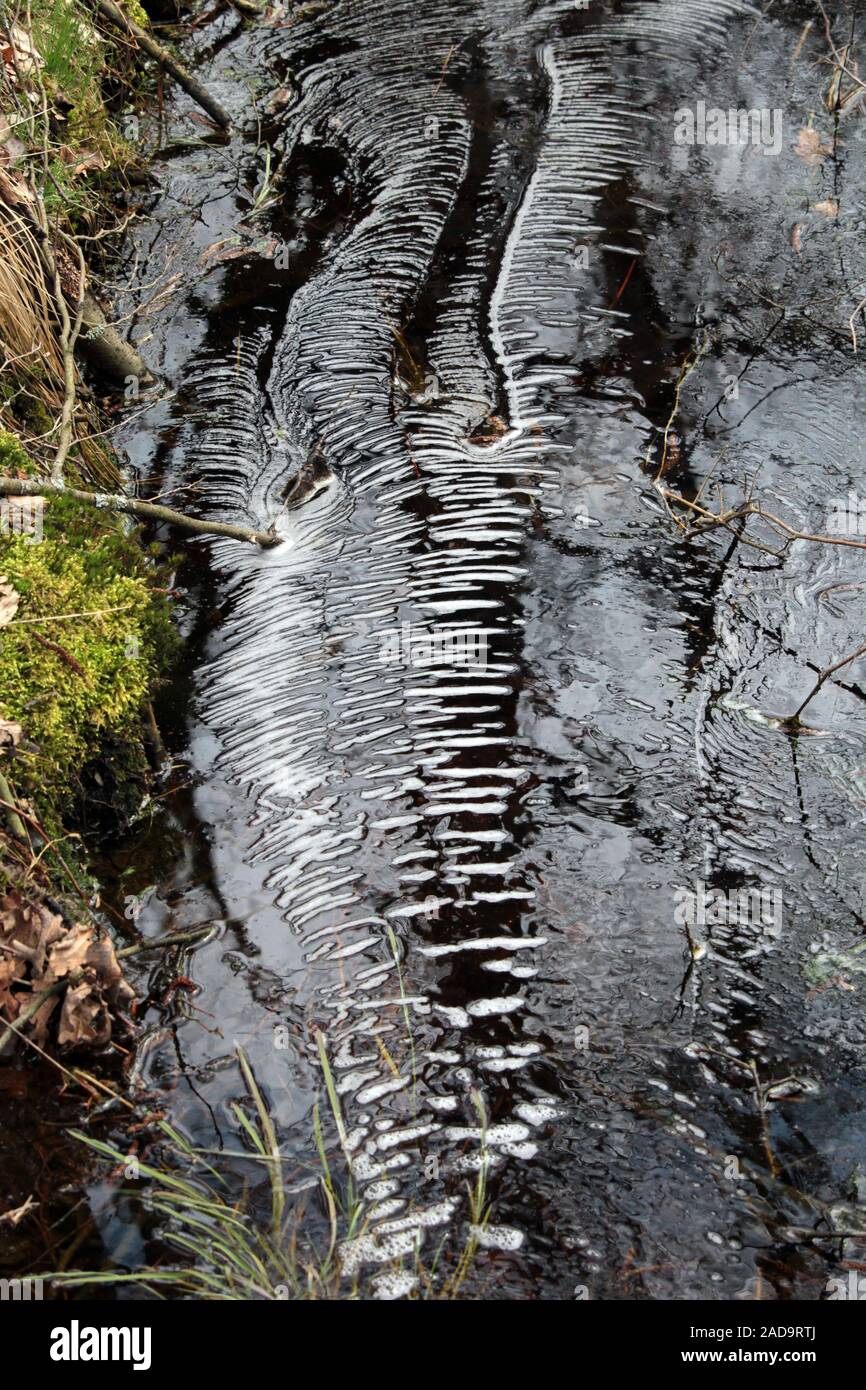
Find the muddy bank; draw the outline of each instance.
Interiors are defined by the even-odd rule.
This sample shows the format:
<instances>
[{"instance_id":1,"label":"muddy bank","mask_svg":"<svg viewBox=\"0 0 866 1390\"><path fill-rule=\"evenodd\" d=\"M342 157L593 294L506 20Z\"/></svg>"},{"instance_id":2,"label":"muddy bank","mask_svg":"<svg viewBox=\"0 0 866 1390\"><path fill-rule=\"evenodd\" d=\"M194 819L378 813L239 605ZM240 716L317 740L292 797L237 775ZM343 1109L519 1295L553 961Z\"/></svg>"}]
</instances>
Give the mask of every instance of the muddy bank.
<instances>
[{"instance_id":1,"label":"muddy bank","mask_svg":"<svg viewBox=\"0 0 866 1390\"><path fill-rule=\"evenodd\" d=\"M135 1039L134 991L124 978L124 956L130 949L128 920L102 901L95 863L101 849L145 811L164 752L151 705L179 647L169 599L175 562L165 539L125 523L106 503L125 486L122 466L108 440L118 409L154 381L133 348L121 340L126 326L108 323L98 301L106 298L109 249L124 223L129 192L143 171L128 136L147 93L129 46L117 45L85 5L39 3L4 9L0 115L0 236L2 247L0 422L0 1031L0 1083L4 1096L0 1199L4 1275L35 1275L56 1260L59 1246L86 1248L91 1219L76 1196L87 1163L83 1148L65 1132L123 1080Z\"/></svg>"}]
</instances>

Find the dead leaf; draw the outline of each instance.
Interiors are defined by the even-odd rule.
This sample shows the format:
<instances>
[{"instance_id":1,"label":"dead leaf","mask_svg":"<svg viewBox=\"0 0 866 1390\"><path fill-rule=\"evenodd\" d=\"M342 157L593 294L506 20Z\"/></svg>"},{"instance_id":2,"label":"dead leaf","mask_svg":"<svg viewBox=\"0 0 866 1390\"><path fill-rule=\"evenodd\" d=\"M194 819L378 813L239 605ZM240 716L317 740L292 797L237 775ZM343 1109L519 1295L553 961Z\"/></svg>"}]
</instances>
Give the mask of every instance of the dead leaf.
<instances>
[{"instance_id":1,"label":"dead leaf","mask_svg":"<svg viewBox=\"0 0 866 1390\"><path fill-rule=\"evenodd\" d=\"M27 155L27 146L19 139L13 136L8 136L0 145L0 164L7 166L15 165ZM0 132L0 139L2 139L2 132Z\"/></svg>"},{"instance_id":2,"label":"dead leaf","mask_svg":"<svg viewBox=\"0 0 866 1390\"><path fill-rule=\"evenodd\" d=\"M494 442L499 439L507 432L509 427L503 419L497 415L491 414L477 426L470 437L470 442L476 444L485 444Z\"/></svg>"},{"instance_id":3,"label":"dead leaf","mask_svg":"<svg viewBox=\"0 0 866 1390\"><path fill-rule=\"evenodd\" d=\"M134 991L125 979L112 942L108 934L93 940L88 957L88 964L95 972L110 1004L115 1009L127 1009L135 996Z\"/></svg>"},{"instance_id":4,"label":"dead leaf","mask_svg":"<svg viewBox=\"0 0 866 1390\"><path fill-rule=\"evenodd\" d=\"M8 581L6 576L0 576L0 628L7 626L15 616L19 607L20 595Z\"/></svg>"},{"instance_id":5,"label":"dead leaf","mask_svg":"<svg viewBox=\"0 0 866 1390\"><path fill-rule=\"evenodd\" d=\"M27 30L17 25L13 25L7 30L8 40L1 51L4 62L12 69L11 75L14 79L16 72L25 75L44 66L44 60L36 49Z\"/></svg>"},{"instance_id":6,"label":"dead leaf","mask_svg":"<svg viewBox=\"0 0 866 1390\"><path fill-rule=\"evenodd\" d=\"M283 87L274 91L269 101L269 108L275 112L280 110L292 103L295 99L295 93L293 89L289 87Z\"/></svg>"},{"instance_id":7,"label":"dead leaf","mask_svg":"<svg viewBox=\"0 0 866 1390\"><path fill-rule=\"evenodd\" d=\"M58 1044L64 1047L74 1047L86 1044L101 1046L109 1041L111 1034L111 1023L105 1003L95 994L89 981L85 980L73 987L66 989L58 1029Z\"/></svg>"},{"instance_id":8,"label":"dead leaf","mask_svg":"<svg viewBox=\"0 0 866 1390\"><path fill-rule=\"evenodd\" d=\"M826 216L834 218L838 216L839 210L839 203L834 197L821 201L813 205L813 210Z\"/></svg>"},{"instance_id":9,"label":"dead leaf","mask_svg":"<svg viewBox=\"0 0 866 1390\"><path fill-rule=\"evenodd\" d=\"M53 945L48 962L48 971L55 980L78 971L84 967L93 939L93 928L84 924L76 924L64 934L62 938Z\"/></svg>"},{"instance_id":10,"label":"dead leaf","mask_svg":"<svg viewBox=\"0 0 866 1390\"><path fill-rule=\"evenodd\" d=\"M796 222L792 227L789 239L789 243L796 254L802 254L802 235L801 237L802 224Z\"/></svg>"},{"instance_id":11,"label":"dead leaf","mask_svg":"<svg viewBox=\"0 0 866 1390\"><path fill-rule=\"evenodd\" d=\"M210 131L219 133L220 129L216 123L196 112L187 112L188 119L194 120L197 124L207 128Z\"/></svg>"},{"instance_id":12,"label":"dead leaf","mask_svg":"<svg viewBox=\"0 0 866 1390\"><path fill-rule=\"evenodd\" d=\"M108 168L108 164L102 155L95 151L84 149L73 149L65 145L60 145L59 155L64 164L73 166L73 174L77 175L89 169L104 170Z\"/></svg>"},{"instance_id":13,"label":"dead leaf","mask_svg":"<svg viewBox=\"0 0 866 1390\"><path fill-rule=\"evenodd\" d=\"M6 172L0 167L0 197L8 206L12 207L32 205L35 201L35 194L21 175Z\"/></svg>"},{"instance_id":14,"label":"dead leaf","mask_svg":"<svg viewBox=\"0 0 866 1390\"><path fill-rule=\"evenodd\" d=\"M64 932L62 918L42 905L27 902L13 891L0 900L0 1017L12 1023L19 1013L22 1000L28 996L17 993L16 986L28 979L39 978L43 975L48 949Z\"/></svg>"},{"instance_id":15,"label":"dead leaf","mask_svg":"<svg viewBox=\"0 0 866 1390\"><path fill-rule=\"evenodd\" d=\"M831 152L831 146L822 143L818 132L810 127L804 127L799 131L797 142L793 150L806 164L813 165L819 163L825 156Z\"/></svg>"},{"instance_id":16,"label":"dead leaf","mask_svg":"<svg viewBox=\"0 0 866 1390\"><path fill-rule=\"evenodd\" d=\"M68 927L61 916L53 913L42 903L25 901L14 889L0 901L0 1018L14 1023L25 1004L60 981L69 981L65 993L50 996L27 1022L24 1035L42 1046L50 1045L49 1026L57 1018L56 1044L65 1047L102 1046L110 1040L117 1015L127 1010L135 995L124 977L110 937L99 932L95 925L78 923Z\"/></svg>"}]
</instances>

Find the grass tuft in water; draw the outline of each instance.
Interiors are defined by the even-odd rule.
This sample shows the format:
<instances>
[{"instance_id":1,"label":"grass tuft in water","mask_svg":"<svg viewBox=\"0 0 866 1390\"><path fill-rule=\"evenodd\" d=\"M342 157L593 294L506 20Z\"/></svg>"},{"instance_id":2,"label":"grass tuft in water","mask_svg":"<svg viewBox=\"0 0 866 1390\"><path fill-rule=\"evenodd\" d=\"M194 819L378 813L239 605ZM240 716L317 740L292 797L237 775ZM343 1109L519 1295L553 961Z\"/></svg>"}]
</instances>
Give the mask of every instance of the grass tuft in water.
<instances>
[{"instance_id":1,"label":"grass tuft in water","mask_svg":"<svg viewBox=\"0 0 866 1390\"><path fill-rule=\"evenodd\" d=\"M188 1262L174 1266L150 1266L136 1272L75 1270L50 1276L59 1288L134 1285L152 1296L217 1301L351 1299L357 1296L356 1287L345 1287L335 1255L340 1219L326 1166L322 1184L332 1227L327 1251L319 1255L310 1241L300 1242L297 1217L287 1217L281 1153L268 1109L243 1048L235 1051L255 1112L255 1122L237 1104L233 1110L253 1146L252 1159L264 1167L270 1192L270 1216L264 1223L257 1218L249 1189L233 1198L223 1177L204 1159L204 1152L189 1145L178 1132L164 1122L159 1126L176 1160L177 1169L137 1161L137 1174L151 1184L143 1199L146 1210L162 1219L160 1237ZM116 1147L77 1130L72 1134L99 1155L126 1170L131 1160ZM182 1163L190 1171L186 1176L179 1171Z\"/></svg>"}]
</instances>

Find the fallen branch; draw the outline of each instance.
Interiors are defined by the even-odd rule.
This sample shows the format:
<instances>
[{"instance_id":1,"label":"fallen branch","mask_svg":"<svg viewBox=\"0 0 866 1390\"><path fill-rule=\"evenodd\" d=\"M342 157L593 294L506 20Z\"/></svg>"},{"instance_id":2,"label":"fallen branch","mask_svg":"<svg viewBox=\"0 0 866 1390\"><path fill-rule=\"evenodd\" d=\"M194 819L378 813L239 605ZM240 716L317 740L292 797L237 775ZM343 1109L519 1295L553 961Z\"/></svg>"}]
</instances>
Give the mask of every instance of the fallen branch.
<instances>
[{"instance_id":1,"label":"fallen branch","mask_svg":"<svg viewBox=\"0 0 866 1390\"><path fill-rule=\"evenodd\" d=\"M281 538L272 532L259 532L250 528L217 522L211 522L189 517L168 507L118 495L100 494L67 487L53 481L0 478L0 496L68 496L106 510L132 515L144 520L162 522L197 534L222 536L256 544L263 548L272 548L282 543Z\"/></svg>"},{"instance_id":2,"label":"fallen branch","mask_svg":"<svg viewBox=\"0 0 866 1390\"><path fill-rule=\"evenodd\" d=\"M88 360L92 367L118 383L128 384L128 378L135 378L143 385L152 384L154 377L136 350L120 336L112 325L108 323L102 310L93 297L88 293L84 298L82 322L82 331L78 339L78 349Z\"/></svg>"},{"instance_id":3,"label":"fallen branch","mask_svg":"<svg viewBox=\"0 0 866 1390\"><path fill-rule=\"evenodd\" d=\"M162 46L156 42L121 10L112 0L96 0L96 6L100 14L114 26L135 39L138 47L160 63L164 68L198 105L209 114L218 125L227 131L231 125L231 119L227 112L193 75L184 67Z\"/></svg>"}]
</instances>

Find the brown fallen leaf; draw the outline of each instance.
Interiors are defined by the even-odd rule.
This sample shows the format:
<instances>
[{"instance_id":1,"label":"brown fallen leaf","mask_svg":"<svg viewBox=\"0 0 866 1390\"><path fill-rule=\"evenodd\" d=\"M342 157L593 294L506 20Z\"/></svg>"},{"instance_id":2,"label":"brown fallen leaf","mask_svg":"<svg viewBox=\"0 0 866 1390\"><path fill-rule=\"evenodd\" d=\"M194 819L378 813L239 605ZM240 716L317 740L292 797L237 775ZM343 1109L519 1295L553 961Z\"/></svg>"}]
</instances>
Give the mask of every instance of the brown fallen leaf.
<instances>
[{"instance_id":1,"label":"brown fallen leaf","mask_svg":"<svg viewBox=\"0 0 866 1390\"><path fill-rule=\"evenodd\" d=\"M83 968L93 941L93 928L85 924L76 924L65 932L63 936L52 945L48 965L48 971L54 979L40 983L42 989L49 984Z\"/></svg>"},{"instance_id":2,"label":"brown fallen leaf","mask_svg":"<svg viewBox=\"0 0 866 1390\"><path fill-rule=\"evenodd\" d=\"M7 173L0 167L0 197L9 207L26 206L35 203L35 194L22 177L17 174Z\"/></svg>"},{"instance_id":3,"label":"brown fallen leaf","mask_svg":"<svg viewBox=\"0 0 866 1390\"><path fill-rule=\"evenodd\" d=\"M789 239L789 243L796 254L802 254L802 224L796 222L792 227Z\"/></svg>"},{"instance_id":4,"label":"brown fallen leaf","mask_svg":"<svg viewBox=\"0 0 866 1390\"><path fill-rule=\"evenodd\" d=\"M508 430L508 425L500 416L491 413L488 417L477 426L470 436L470 443L477 444L486 444L494 442L502 437Z\"/></svg>"},{"instance_id":5,"label":"brown fallen leaf","mask_svg":"<svg viewBox=\"0 0 866 1390\"><path fill-rule=\"evenodd\" d=\"M219 128L213 121L198 113L191 111L187 113L187 117L212 132L219 133Z\"/></svg>"},{"instance_id":6,"label":"brown fallen leaf","mask_svg":"<svg viewBox=\"0 0 866 1390\"><path fill-rule=\"evenodd\" d=\"M204 265L210 260L215 260L220 259L223 248L237 246L238 242L238 238L233 236L223 238L211 244L202 251L198 258L198 265Z\"/></svg>"},{"instance_id":7,"label":"brown fallen leaf","mask_svg":"<svg viewBox=\"0 0 866 1390\"><path fill-rule=\"evenodd\" d=\"M813 210L828 217L837 217L839 212L839 204L837 199L833 198L820 201L813 205Z\"/></svg>"},{"instance_id":8,"label":"brown fallen leaf","mask_svg":"<svg viewBox=\"0 0 866 1390\"><path fill-rule=\"evenodd\" d=\"M2 132L0 132L0 164L6 166L15 165L27 155L27 147L24 142L14 136L10 136L2 141Z\"/></svg>"},{"instance_id":9,"label":"brown fallen leaf","mask_svg":"<svg viewBox=\"0 0 866 1390\"><path fill-rule=\"evenodd\" d=\"M134 992L125 979L112 942L107 934L99 938L94 938L88 957L88 965L96 971L112 1005L116 1007L127 1007L134 997Z\"/></svg>"},{"instance_id":10,"label":"brown fallen leaf","mask_svg":"<svg viewBox=\"0 0 866 1390\"><path fill-rule=\"evenodd\" d=\"M794 151L805 163L812 165L819 163L825 156L831 152L831 146L822 143L819 133L811 127L804 127L800 129Z\"/></svg>"},{"instance_id":11,"label":"brown fallen leaf","mask_svg":"<svg viewBox=\"0 0 866 1390\"><path fill-rule=\"evenodd\" d=\"M89 981L85 980L75 986L71 986L65 991L58 1029L58 1044L63 1047L74 1047L86 1044L101 1046L109 1041L111 1034L111 1022L105 1002L94 991Z\"/></svg>"},{"instance_id":12,"label":"brown fallen leaf","mask_svg":"<svg viewBox=\"0 0 866 1390\"><path fill-rule=\"evenodd\" d=\"M57 1018L56 1043L61 1047L102 1046L110 1040L118 1015L127 1011L135 995L125 979L111 939L91 924L66 925L61 915L52 913L44 904L26 901L13 889L0 902L0 1019L15 1023L24 1007L51 987L68 982L64 993L61 989L45 1000L23 1029L23 1035L44 1047L51 1044L50 1026Z\"/></svg>"},{"instance_id":13,"label":"brown fallen leaf","mask_svg":"<svg viewBox=\"0 0 866 1390\"><path fill-rule=\"evenodd\" d=\"M104 170L108 168L108 163L101 154L93 150L83 149L74 150L68 146L62 144L59 149L59 155L63 163L73 166L72 173L77 175L89 169Z\"/></svg>"},{"instance_id":14,"label":"brown fallen leaf","mask_svg":"<svg viewBox=\"0 0 866 1390\"><path fill-rule=\"evenodd\" d=\"M8 893L0 902L0 1017L11 1023L17 1018L22 1002L26 1002L27 995L18 993L16 987L33 977L39 978L43 975L49 949L64 933L62 918L42 905L27 902L16 893Z\"/></svg>"},{"instance_id":15,"label":"brown fallen leaf","mask_svg":"<svg viewBox=\"0 0 866 1390\"><path fill-rule=\"evenodd\" d=\"M295 93L293 89L289 87L283 87L274 91L269 100L269 109L275 112L281 110L290 104L295 100Z\"/></svg>"},{"instance_id":16,"label":"brown fallen leaf","mask_svg":"<svg viewBox=\"0 0 866 1390\"><path fill-rule=\"evenodd\" d=\"M0 53L11 69L14 78L16 70L24 76L36 68L44 67L44 60L36 49L27 30L19 25L11 25L7 32L8 38Z\"/></svg>"}]
</instances>

